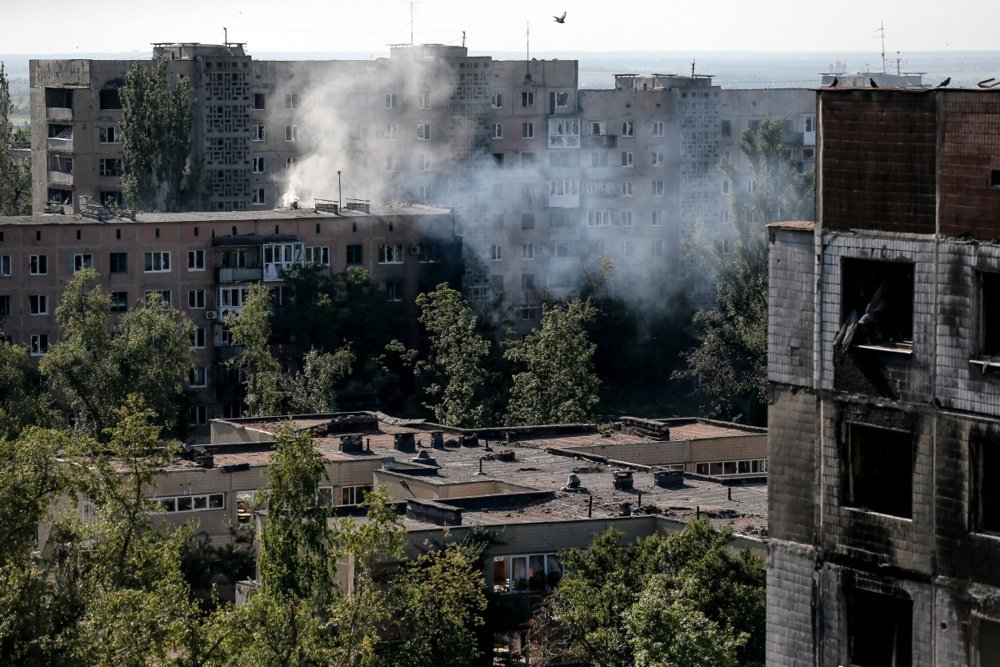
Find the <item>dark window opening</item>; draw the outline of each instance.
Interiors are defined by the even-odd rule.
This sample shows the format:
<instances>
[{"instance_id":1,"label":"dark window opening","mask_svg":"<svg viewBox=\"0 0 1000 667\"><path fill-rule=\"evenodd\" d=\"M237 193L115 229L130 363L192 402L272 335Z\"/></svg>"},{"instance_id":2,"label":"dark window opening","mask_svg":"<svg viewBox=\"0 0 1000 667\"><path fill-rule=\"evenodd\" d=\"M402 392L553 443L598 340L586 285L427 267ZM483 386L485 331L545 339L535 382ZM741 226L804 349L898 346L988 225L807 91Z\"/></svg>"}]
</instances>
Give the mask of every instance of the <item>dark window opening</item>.
<instances>
[{"instance_id":1,"label":"dark window opening","mask_svg":"<svg viewBox=\"0 0 1000 667\"><path fill-rule=\"evenodd\" d=\"M106 88L101 90L99 94L100 100L100 109L105 110L118 109L122 109L120 96L118 88Z\"/></svg>"},{"instance_id":2,"label":"dark window opening","mask_svg":"<svg viewBox=\"0 0 1000 667\"><path fill-rule=\"evenodd\" d=\"M359 265L363 264L363 246L359 245L351 244L346 246L346 261L347 265Z\"/></svg>"},{"instance_id":3,"label":"dark window opening","mask_svg":"<svg viewBox=\"0 0 1000 667\"><path fill-rule=\"evenodd\" d=\"M912 663L912 601L907 598L856 590L849 593L847 602L848 622L848 642L849 664L861 667L909 667Z\"/></svg>"},{"instance_id":4,"label":"dark window opening","mask_svg":"<svg viewBox=\"0 0 1000 667\"><path fill-rule=\"evenodd\" d=\"M255 93L253 96L253 110L265 110L265 95L262 93Z\"/></svg>"},{"instance_id":5,"label":"dark window opening","mask_svg":"<svg viewBox=\"0 0 1000 667\"><path fill-rule=\"evenodd\" d=\"M847 490L846 505L861 509L906 518L912 517L913 437L908 432L861 424L851 423L848 431Z\"/></svg>"},{"instance_id":6,"label":"dark window opening","mask_svg":"<svg viewBox=\"0 0 1000 667\"><path fill-rule=\"evenodd\" d=\"M971 523L974 531L981 532L1000 533L1000 448L1000 443L987 441L975 441L970 444L971 499L970 497Z\"/></svg>"},{"instance_id":7,"label":"dark window opening","mask_svg":"<svg viewBox=\"0 0 1000 667\"><path fill-rule=\"evenodd\" d=\"M109 272L112 274L116 274L127 273L127 253L123 252L111 252L109 259Z\"/></svg>"},{"instance_id":8,"label":"dark window opening","mask_svg":"<svg viewBox=\"0 0 1000 667\"><path fill-rule=\"evenodd\" d=\"M855 345L865 345L906 349L912 349L913 333L914 268L912 263L845 258L842 262L842 326L833 343L845 349Z\"/></svg>"},{"instance_id":9,"label":"dark window opening","mask_svg":"<svg viewBox=\"0 0 1000 667\"><path fill-rule=\"evenodd\" d=\"M1000 295L1000 273L979 272L979 301L978 305L979 319L979 344L978 354L986 356L1000 356L1000 310L997 306Z\"/></svg>"},{"instance_id":10,"label":"dark window opening","mask_svg":"<svg viewBox=\"0 0 1000 667\"><path fill-rule=\"evenodd\" d=\"M72 108L73 90L65 88L45 88L46 107L51 108Z\"/></svg>"},{"instance_id":11,"label":"dark window opening","mask_svg":"<svg viewBox=\"0 0 1000 667\"><path fill-rule=\"evenodd\" d=\"M975 638L975 649L978 659L977 666L982 667L1000 667L1000 622L980 618L974 620Z\"/></svg>"},{"instance_id":12,"label":"dark window opening","mask_svg":"<svg viewBox=\"0 0 1000 667\"><path fill-rule=\"evenodd\" d=\"M732 124L730 120L722 120L720 123L720 132L722 137L732 137Z\"/></svg>"},{"instance_id":13,"label":"dark window opening","mask_svg":"<svg viewBox=\"0 0 1000 667\"><path fill-rule=\"evenodd\" d=\"M1000 169L991 169L990 180L991 187L1000 187Z\"/></svg>"}]
</instances>

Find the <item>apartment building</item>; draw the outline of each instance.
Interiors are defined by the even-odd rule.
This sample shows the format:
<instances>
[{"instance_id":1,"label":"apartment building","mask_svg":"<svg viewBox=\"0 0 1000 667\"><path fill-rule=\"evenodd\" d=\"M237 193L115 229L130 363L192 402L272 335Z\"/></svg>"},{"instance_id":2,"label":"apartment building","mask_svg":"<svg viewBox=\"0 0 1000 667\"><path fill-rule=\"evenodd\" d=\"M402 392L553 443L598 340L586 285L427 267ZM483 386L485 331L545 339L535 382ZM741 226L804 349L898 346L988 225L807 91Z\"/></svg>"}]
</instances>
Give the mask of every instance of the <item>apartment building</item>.
<instances>
[{"instance_id":1,"label":"apartment building","mask_svg":"<svg viewBox=\"0 0 1000 667\"><path fill-rule=\"evenodd\" d=\"M241 399L237 381L229 375L223 362L234 354L224 320L229 313L238 314L249 286L259 281L274 288L276 301L284 299L283 271L310 263L334 274L352 266L364 267L402 308L408 328L399 335L413 342L416 336L416 295L446 281L458 288L461 274L461 243L451 210L419 205L399 206L369 213L367 205L356 204L363 210L341 209L332 203L315 209L290 209L261 212L138 214L136 220L82 215L49 215L0 218L0 327L10 340L28 347L32 356L41 357L59 337L54 314L67 280L80 268L95 268L113 299L112 311L125 312L154 292L191 319L196 328L192 341L198 365L190 380L190 427L206 429L211 418L240 415Z\"/></svg>"},{"instance_id":2,"label":"apartment building","mask_svg":"<svg viewBox=\"0 0 1000 667\"><path fill-rule=\"evenodd\" d=\"M529 327L537 321L544 298L574 294L602 257L611 258L626 285L652 285L661 292L693 290L699 303L711 301L711 285L699 279L684 246L695 236L726 234L727 195L718 163L738 138L740 130L772 112L791 121L788 137L808 168L810 129L804 126L815 102L801 91L724 91L703 75L618 75L609 90L579 90L576 60L496 60L487 56L470 56L466 47L435 45L391 46L389 57L370 60L302 61L253 60L242 45L154 44L153 57L168 59L169 73L189 78L196 93L192 164L203 168L206 209L262 211L315 199L349 197L377 202L416 202L453 207L463 237L467 296L484 311ZM71 205L78 213L82 196L101 203L121 203L121 112L117 89L135 61L56 60L31 62L34 212Z\"/></svg>"},{"instance_id":3,"label":"apartment building","mask_svg":"<svg viewBox=\"0 0 1000 667\"><path fill-rule=\"evenodd\" d=\"M1000 422L997 321L994 310L1000 274L1000 227L1000 151L992 138L1000 135L1000 97L988 90L823 89L818 93L818 222L770 225L769 350L769 474L768 665L986 666L1000 661L1000 579L995 565L1000 557L1000 499L997 495Z\"/></svg>"}]
</instances>

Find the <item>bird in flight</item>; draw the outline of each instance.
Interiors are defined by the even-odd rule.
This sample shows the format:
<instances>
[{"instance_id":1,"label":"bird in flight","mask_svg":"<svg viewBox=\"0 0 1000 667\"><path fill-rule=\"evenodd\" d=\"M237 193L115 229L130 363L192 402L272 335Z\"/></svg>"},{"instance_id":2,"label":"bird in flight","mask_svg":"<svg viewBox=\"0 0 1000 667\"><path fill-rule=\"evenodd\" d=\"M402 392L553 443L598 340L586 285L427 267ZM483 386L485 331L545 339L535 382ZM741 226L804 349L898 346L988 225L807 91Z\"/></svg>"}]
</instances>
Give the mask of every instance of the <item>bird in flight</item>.
<instances>
[{"instance_id":1,"label":"bird in flight","mask_svg":"<svg viewBox=\"0 0 1000 667\"><path fill-rule=\"evenodd\" d=\"M832 81L829 85L830 88L836 88L839 82L838 77L835 76Z\"/></svg>"},{"instance_id":2,"label":"bird in flight","mask_svg":"<svg viewBox=\"0 0 1000 667\"><path fill-rule=\"evenodd\" d=\"M556 22L561 24L565 23L566 15L567 17L567 13L565 10L561 16L553 16L553 18Z\"/></svg>"},{"instance_id":3,"label":"bird in flight","mask_svg":"<svg viewBox=\"0 0 1000 667\"><path fill-rule=\"evenodd\" d=\"M942 88L946 87L950 84L951 80L951 77L948 77L944 80L939 84L938 84L937 88Z\"/></svg>"}]
</instances>

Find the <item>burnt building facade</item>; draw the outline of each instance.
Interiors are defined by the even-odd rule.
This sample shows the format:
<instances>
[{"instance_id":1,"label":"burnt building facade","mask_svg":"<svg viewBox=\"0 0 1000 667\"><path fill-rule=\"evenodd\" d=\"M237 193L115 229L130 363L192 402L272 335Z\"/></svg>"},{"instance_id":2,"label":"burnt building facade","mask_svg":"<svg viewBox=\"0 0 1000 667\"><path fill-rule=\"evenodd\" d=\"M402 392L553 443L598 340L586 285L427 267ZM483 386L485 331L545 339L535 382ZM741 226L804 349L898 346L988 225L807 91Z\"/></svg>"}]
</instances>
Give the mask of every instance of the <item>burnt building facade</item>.
<instances>
[{"instance_id":1,"label":"burnt building facade","mask_svg":"<svg viewBox=\"0 0 1000 667\"><path fill-rule=\"evenodd\" d=\"M771 224L768 351L771 404L769 422L769 475L768 664L824 666L996 665L1000 656L1000 489L1000 332L995 307L1000 275L1000 98L986 90L821 90L818 100L817 222Z\"/></svg>"}]
</instances>

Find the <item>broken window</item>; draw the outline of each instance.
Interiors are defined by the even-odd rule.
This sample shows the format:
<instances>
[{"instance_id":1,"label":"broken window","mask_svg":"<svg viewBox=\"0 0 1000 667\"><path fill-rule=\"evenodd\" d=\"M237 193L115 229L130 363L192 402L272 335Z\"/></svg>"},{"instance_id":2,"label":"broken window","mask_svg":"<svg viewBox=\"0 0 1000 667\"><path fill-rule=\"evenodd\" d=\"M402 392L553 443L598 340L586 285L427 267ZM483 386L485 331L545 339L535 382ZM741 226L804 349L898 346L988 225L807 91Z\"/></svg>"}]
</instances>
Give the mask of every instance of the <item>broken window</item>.
<instances>
[{"instance_id":1,"label":"broken window","mask_svg":"<svg viewBox=\"0 0 1000 667\"><path fill-rule=\"evenodd\" d=\"M119 91L119 87L103 88L99 93L100 109L105 110L118 109L122 109Z\"/></svg>"},{"instance_id":2,"label":"broken window","mask_svg":"<svg viewBox=\"0 0 1000 667\"><path fill-rule=\"evenodd\" d=\"M1000 443L976 439L971 442L969 450L971 483L970 507L972 529L977 532L1000 533L1000 486L998 482L1000 475Z\"/></svg>"},{"instance_id":3,"label":"broken window","mask_svg":"<svg viewBox=\"0 0 1000 667\"><path fill-rule=\"evenodd\" d=\"M974 618L972 626L973 630L973 644L972 651L976 659L971 664L977 667L1000 667L1000 622L983 618Z\"/></svg>"},{"instance_id":4,"label":"broken window","mask_svg":"<svg viewBox=\"0 0 1000 667\"><path fill-rule=\"evenodd\" d=\"M913 437L909 432L864 424L850 423L848 428L846 505L864 510L906 518L912 517L913 451Z\"/></svg>"},{"instance_id":5,"label":"broken window","mask_svg":"<svg viewBox=\"0 0 1000 667\"><path fill-rule=\"evenodd\" d=\"M978 272L979 291L978 312L979 316L978 327L978 343L976 352L981 356L992 357L1000 356L1000 309L994 307L1000 297L1000 273L984 272Z\"/></svg>"},{"instance_id":6,"label":"broken window","mask_svg":"<svg viewBox=\"0 0 1000 667\"><path fill-rule=\"evenodd\" d=\"M906 597L856 590L849 592L847 602L848 650L848 664L866 667L910 667L912 660L912 601Z\"/></svg>"},{"instance_id":7,"label":"broken window","mask_svg":"<svg viewBox=\"0 0 1000 667\"><path fill-rule=\"evenodd\" d=\"M842 260L842 326L833 343L845 350L853 345L912 350L913 331L914 268L912 263L846 258Z\"/></svg>"},{"instance_id":8,"label":"broken window","mask_svg":"<svg viewBox=\"0 0 1000 667\"><path fill-rule=\"evenodd\" d=\"M72 104L73 90L66 88L45 88L45 99L47 108L72 108Z\"/></svg>"}]
</instances>

